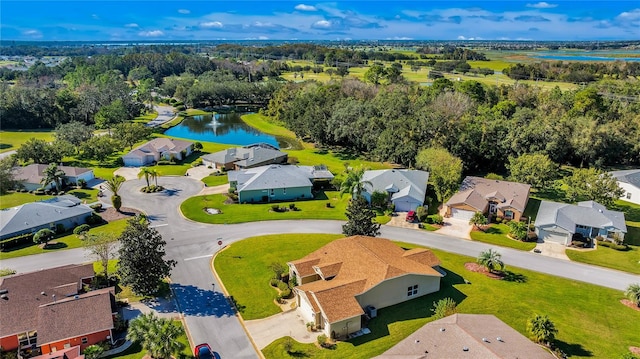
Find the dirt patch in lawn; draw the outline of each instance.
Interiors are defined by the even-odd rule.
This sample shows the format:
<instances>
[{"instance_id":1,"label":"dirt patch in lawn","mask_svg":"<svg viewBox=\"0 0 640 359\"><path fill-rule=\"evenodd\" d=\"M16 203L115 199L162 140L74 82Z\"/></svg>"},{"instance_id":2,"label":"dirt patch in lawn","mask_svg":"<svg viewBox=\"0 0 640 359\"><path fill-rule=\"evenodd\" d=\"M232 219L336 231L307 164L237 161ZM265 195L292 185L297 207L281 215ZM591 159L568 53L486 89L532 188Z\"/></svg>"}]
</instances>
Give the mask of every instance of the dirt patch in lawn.
<instances>
[{"instance_id":1,"label":"dirt patch in lawn","mask_svg":"<svg viewBox=\"0 0 640 359\"><path fill-rule=\"evenodd\" d=\"M640 355L640 347L630 346L632 347L629 347L630 352L635 355Z\"/></svg>"},{"instance_id":2,"label":"dirt patch in lawn","mask_svg":"<svg viewBox=\"0 0 640 359\"><path fill-rule=\"evenodd\" d=\"M120 212L116 211L116 208L110 207L104 210L99 214L105 221L110 222L121 219L129 218L141 213L141 211L131 208L125 207L121 207Z\"/></svg>"},{"instance_id":3,"label":"dirt patch in lawn","mask_svg":"<svg viewBox=\"0 0 640 359\"><path fill-rule=\"evenodd\" d=\"M623 299L619 301L626 306L637 311L640 311L640 307L639 307L633 302L627 299ZM638 353L635 354L640 354L640 352Z\"/></svg>"},{"instance_id":4,"label":"dirt patch in lawn","mask_svg":"<svg viewBox=\"0 0 640 359\"><path fill-rule=\"evenodd\" d=\"M469 262L464 265L467 270L474 272L481 273L490 278L495 279L503 279L504 275L502 274L490 272L483 266L476 263Z\"/></svg>"}]
</instances>

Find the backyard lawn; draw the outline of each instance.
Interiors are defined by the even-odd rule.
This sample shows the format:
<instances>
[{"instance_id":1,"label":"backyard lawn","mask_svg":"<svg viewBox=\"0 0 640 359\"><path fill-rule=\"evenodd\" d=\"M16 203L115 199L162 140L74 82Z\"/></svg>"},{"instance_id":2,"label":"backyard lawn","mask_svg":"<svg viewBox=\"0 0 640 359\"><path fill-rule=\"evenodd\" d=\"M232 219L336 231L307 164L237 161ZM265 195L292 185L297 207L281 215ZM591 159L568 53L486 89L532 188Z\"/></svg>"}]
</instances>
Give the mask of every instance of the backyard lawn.
<instances>
[{"instance_id":1,"label":"backyard lawn","mask_svg":"<svg viewBox=\"0 0 640 359\"><path fill-rule=\"evenodd\" d=\"M14 249L0 252L0 259L6 259L36 254L49 253L57 251L82 247L83 245L82 241L75 234L71 233L54 239L50 241L50 245L45 249L41 248L40 245L32 244ZM93 227L89 232L90 234L105 233L109 233L116 236L120 236L126 225L126 219L123 219L115 221L97 227Z\"/></svg>"},{"instance_id":2,"label":"backyard lawn","mask_svg":"<svg viewBox=\"0 0 640 359\"><path fill-rule=\"evenodd\" d=\"M53 134L52 130L40 130L42 131L34 130L24 130L26 131L19 130L14 131L0 131L0 153L8 151L15 150L21 146L25 142L32 138L41 139L47 141L51 141L53 138Z\"/></svg>"},{"instance_id":3,"label":"backyard lawn","mask_svg":"<svg viewBox=\"0 0 640 359\"><path fill-rule=\"evenodd\" d=\"M369 358L380 354L432 319L433 302L445 297L452 297L458 304L458 311L462 313L493 314L521 333L526 334L526 320L535 314L547 314L559 330L556 342L562 350L573 357L616 358L627 352L627 347L637 344L637 334L640 330L640 313L620 304L623 294L619 291L516 268L513 263L505 263L520 277L518 281L501 281L488 278L481 274L467 271L464 267L465 262L475 262L475 258L434 250L448 274L442 281L440 292L378 310L378 316L368 324L373 333L338 344L335 350L320 349L314 344L302 344L294 342L295 356L319 358L354 357ZM276 308L268 308L277 292L269 287L268 280L271 275L268 265L273 262L283 263L304 256L339 236L333 235L290 234L256 237L235 243L216 257L214 264L225 286L241 306L243 318L248 319L279 312ZM284 338L275 341L262 351L267 358L291 358L285 351ZM399 244L406 248L416 247L410 244ZM468 280L471 284L465 284L464 279Z\"/></svg>"},{"instance_id":4,"label":"backyard lawn","mask_svg":"<svg viewBox=\"0 0 640 359\"><path fill-rule=\"evenodd\" d=\"M491 224L489 228L483 232L481 231L472 230L470 234L472 240L496 245L506 247L527 251L531 250L536 246L536 242L523 242L511 239L507 235L510 230L508 224Z\"/></svg>"}]
</instances>

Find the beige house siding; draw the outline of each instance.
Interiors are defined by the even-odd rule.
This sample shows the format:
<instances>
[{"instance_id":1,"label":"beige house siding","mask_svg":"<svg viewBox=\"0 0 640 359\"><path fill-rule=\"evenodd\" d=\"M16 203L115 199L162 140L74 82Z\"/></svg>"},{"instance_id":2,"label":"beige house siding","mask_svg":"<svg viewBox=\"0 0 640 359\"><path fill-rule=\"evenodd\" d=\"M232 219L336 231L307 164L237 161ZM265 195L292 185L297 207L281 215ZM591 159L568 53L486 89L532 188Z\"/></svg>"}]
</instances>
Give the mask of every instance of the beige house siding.
<instances>
[{"instance_id":1,"label":"beige house siding","mask_svg":"<svg viewBox=\"0 0 640 359\"><path fill-rule=\"evenodd\" d=\"M298 299L298 306L299 306L298 310L306 322L316 322L315 317L316 319L316 314L306 295L304 293L300 293L297 295Z\"/></svg>"},{"instance_id":2,"label":"beige house siding","mask_svg":"<svg viewBox=\"0 0 640 359\"><path fill-rule=\"evenodd\" d=\"M397 304L407 300L413 299L417 297L435 292L440 289L440 276L430 276L411 274L390 279L382 282L368 291L355 297L363 308L368 305L372 305L378 309ZM418 291L416 295L408 296L408 287L418 285Z\"/></svg>"},{"instance_id":3,"label":"beige house siding","mask_svg":"<svg viewBox=\"0 0 640 359\"><path fill-rule=\"evenodd\" d=\"M350 318L344 320L333 323L324 328L323 332L330 338L344 338L347 334L355 332L361 329L361 316L358 316Z\"/></svg>"},{"instance_id":4,"label":"beige house siding","mask_svg":"<svg viewBox=\"0 0 640 359\"><path fill-rule=\"evenodd\" d=\"M496 215L499 217L506 218L505 213L505 211L510 210L513 212L513 216L512 220L516 221L520 221L521 216L522 218L522 213L517 210L513 208L505 208L501 209L498 209Z\"/></svg>"}]
</instances>

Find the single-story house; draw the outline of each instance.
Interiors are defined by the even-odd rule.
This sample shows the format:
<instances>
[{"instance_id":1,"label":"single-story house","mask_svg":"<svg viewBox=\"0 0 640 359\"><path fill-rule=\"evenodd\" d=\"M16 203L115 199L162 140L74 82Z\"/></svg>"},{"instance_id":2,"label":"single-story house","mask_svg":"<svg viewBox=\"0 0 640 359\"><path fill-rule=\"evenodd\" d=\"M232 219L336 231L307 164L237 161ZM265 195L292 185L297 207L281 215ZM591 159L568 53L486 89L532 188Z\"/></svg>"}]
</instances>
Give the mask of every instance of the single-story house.
<instances>
[{"instance_id":1,"label":"single-story house","mask_svg":"<svg viewBox=\"0 0 640 359\"><path fill-rule=\"evenodd\" d=\"M619 198L622 200L640 205L640 169L635 169L631 170L627 170L615 171L609 173L618 180L618 185L626 192Z\"/></svg>"},{"instance_id":2,"label":"single-story house","mask_svg":"<svg viewBox=\"0 0 640 359\"><path fill-rule=\"evenodd\" d=\"M336 240L300 259L288 263L290 276L295 279L298 285L294 288L299 312L306 322L313 322L324 334L333 338L343 338L361 329L366 314L369 318L376 317L378 309L386 307L439 291L442 274L438 271L440 263L439 259L428 249L420 248L405 250L387 239L363 236L354 236Z\"/></svg>"},{"instance_id":3,"label":"single-story house","mask_svg":"<svg viewBox=\"0 0 640 359\"><path fill-rule=\"evenodd\" d=\"M44 173L48 166L45 164L31 164L24 167L14 167L13 170L14 177L20 184L24 188L29 191L35 190L39 188L43 188L48 189L55 188L55 184L53 181L46 185L42 185L41 183L44 177ZM77 184L78 179L83 179L88 182L95 178L93 170L88 168L84 168L67 166L58 166L57 168L65 173L62 181L66 184Z\"/></svg>"},{"instance_id":4,"label":"single-story house","mask_svg":"<svg viewBox=\"0 0 640 359\"><path fill-rule=\"evenodd\" d=\"M287 162L288 154L270 147L254 145L250 146L231 148L225 150L202 156L203 165L217 169L232 170L236 170L252 168L272 164L283 164Z\"/></svg>"},{"instance_id":5,"label":"single-story house","mask_svg":"<svg viewBox=\"0 0 640 359\"><path fill-rule=\"evenodd\" d=\"M546 241L560 243L568 246L572 242L573 235L577 233L581 234L586 238L594 238L598 236L605 238L611 239L615 236L622 240L627 231L624 213L607 209L602 205L593 201L588 201L580 202L576 205L546 201L541 201L537 216L535 223L535 231L539 239Z\"/></svg>"},{"instance_id":6,"label":"single-story house","mask_svg":"<svg viewBox=\"0 0 640 359\"><path fill-rule=\"evenodd\" d=\"M134 149L122 157L125 166L130 167L139 167L148 165L158 161L161 159L168 160L174 159L178 160L182 160L188 156L193 152L193 142L168 138L156 138Z\"/></svg>"},{"instance_id":7,"label":"single-story house","mask_svg":"<svg viewBox=\"0 0 640 359\"><path fill-rule=\"evenodd\" d=\"M0 345L5 350L11 350L38 347L45 354L77 346L82 350L88 346L113 338L114 323L113 319L116 312L115 299L115 291L113 287L83 293L83 286L90 283L94 275L93 264L71 265L0 278L0 313L2 313L2 324L0 328Z\"/></svg>"},{"instance_id":8,"label":"single-story house","mask_svg":"<svg viewBox=\"0 0 640 359\"><path fill-rule=\"evenodd\" d=\"M0 240L6 239L28 233L34 233L41 229L46 228L51 229L55 231L57 225L61 224L68 230L85 223L87 218L93 213L93 210L87 206L82 204L78 198L70 195L64 195L41 201L24 204L19 206L0 210Z\"/></svg>"},{"instance_id":9,"label":"single-story house","mask_svg":"<svg viewBox=\"0 0 640 359\"><path fill-rule=\"evenodd\" d=\"M365 171L362 177L364 192L361 194L370 202L371 196L375 191L387 193L391 202L393 203L396 211L403 212L411 211L424 204L429 173L421 170L395 169L389 170L375 170Z\"/></svg>"},{"instance_id":10,"label":"single-story house","mask_svg":"<svg viewBox=\"0 0 640 359\"><path fill-rule=\"evenodd\" d=\"M502 359L522 358L555 359L553 355L527 338L493 315L479 314L455 314L426 324L385 352L374 359L416 359L420 358L439 359L463 358Z\"/></svg>"},{"instance_id":11,"label":"single-story house","mask_svg":"<svg viewBox=\"0 0 640 359\"><path fill-rule=\"evenodd\" d=\"M445 204L447 217L468 220L477 212L507 219L519 221L527 205L529 197L530 185L526 184L506 181L489 179L480 177L468 176L463 181L458 192L451 197Z\"/></svg>"},{"instance_id":12,"label":"single-story house","mask_svg":"<svg viewBox=\"0 0 640 359\"><path fill-rule=\"evenodd\" d=\"M267 202L306 199L313 198L312 191L313 183L317 181L330 181L334 176L323 166L309 166L275 165L270 165L242 170L228 172L228 179L231 187L236 188L238 196L239 203Z\"/></svg>"}]
</instances>

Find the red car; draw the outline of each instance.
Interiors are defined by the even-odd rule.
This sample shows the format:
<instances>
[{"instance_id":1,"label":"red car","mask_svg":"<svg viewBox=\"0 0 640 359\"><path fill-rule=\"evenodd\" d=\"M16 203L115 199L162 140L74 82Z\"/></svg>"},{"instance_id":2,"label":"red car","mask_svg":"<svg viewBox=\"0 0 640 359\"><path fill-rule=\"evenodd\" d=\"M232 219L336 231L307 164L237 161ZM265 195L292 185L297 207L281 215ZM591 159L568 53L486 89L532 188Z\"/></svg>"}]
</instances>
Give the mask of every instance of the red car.
<instances>
[{"instance_id":1,"label":"red car","mask_svg":"<svg viewBox=\"0 0 640 359\"><path fill-rule=\"evenodd\" d=\"M418 219L417 218L415 211L409 211L406 216L406 221L409 222L414 222Z\"/></svg>"},{"instance_id":2,"label":"red car","mask_svg":"<svg viewBox=\"0 0 640 359\"><path fill-rule=\"evenodd\" d=\"M194 350L194 355L196 359L213 359L217 357L211 349L211 348L208 343L204 343L196 346Z\"/></svg>"}]
</instances>

